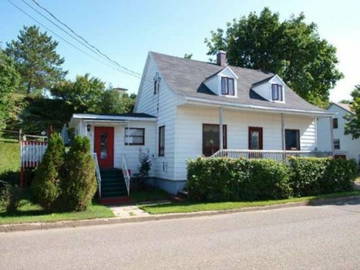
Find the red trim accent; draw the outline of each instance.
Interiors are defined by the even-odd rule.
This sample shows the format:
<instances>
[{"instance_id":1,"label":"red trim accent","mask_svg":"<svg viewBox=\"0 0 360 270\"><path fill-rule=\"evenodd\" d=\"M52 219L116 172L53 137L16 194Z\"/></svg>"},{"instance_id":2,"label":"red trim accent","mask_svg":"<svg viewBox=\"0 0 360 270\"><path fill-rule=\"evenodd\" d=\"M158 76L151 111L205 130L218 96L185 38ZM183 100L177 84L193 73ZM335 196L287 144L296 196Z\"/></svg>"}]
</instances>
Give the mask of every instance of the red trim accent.
<instances>
[{"instance_id":1,"label":"red trim accent","mask_svg":"<svg viewBox=\"0 0 360 270\"><path fill-rule=\"evenodd\" d=\"M130 201L130 197L126 196L122 196L124 197L118 197L104 198L100 200L100 203L103 204L108 204L106 205L121 203L129 202Z\"/></svg>"},{"instance_id":2,"label":"red trim accent","mask_svg":"<svg viewBox=\"0 0 360 270\"><path fill-rule=\"evenodd\" d=\"M249 127L248 136L248 149L259 150L263 150L263 128L261 127ZM251 146L251 133L253 132L255 131L259 132L259 149L253 149Z\"/></svg>"}]
</instances>

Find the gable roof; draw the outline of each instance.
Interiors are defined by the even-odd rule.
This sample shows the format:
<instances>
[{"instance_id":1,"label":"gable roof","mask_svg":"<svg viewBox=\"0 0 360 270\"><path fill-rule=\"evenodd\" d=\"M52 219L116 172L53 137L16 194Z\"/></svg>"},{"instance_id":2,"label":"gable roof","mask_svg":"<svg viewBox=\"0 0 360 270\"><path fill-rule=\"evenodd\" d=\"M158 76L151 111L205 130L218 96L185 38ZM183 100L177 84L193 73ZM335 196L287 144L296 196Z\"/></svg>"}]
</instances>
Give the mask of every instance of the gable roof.
<instances>
[{"instance_id":1,"label":"gable roof","mask_svg":"<svg viewBox=\"0 0 360 270\"><path fill-rule=\"evenodd\" d=\"M350 104L344 103L338 103L332 102L330 106L333 105L335 105L346 111L350 113L353 113L351 109Z\"/></svg>"},{"instance_id":2,"label":"gable roof","mask_svg":"<svg viewBox=\"0 0 360 270\"><path fill-rule=\"evenodd\" d=\"M229 98L222 96L213 95L209 94L210 90L204 89L203 81L224 69L224 67L211 63L177 57L154 52L150 52L151 57L153 58L162 76L170 88L176 93L189 98L198 98L214 102L223 102L227 104L242 105L251 105L265 107L272 109L285 109L307 111L312 111L320 113L326 113L326 111L311 104L306 101L299 96L291 89L287 86L285 86L286 103L282 103L270 102L264 99L254 98L251 90L254 85L264 82L273 78L276 74L234 66L229 66L234 73L238 76L237 89L238 96L233 98Z\"/></svg>"}]
</instances>

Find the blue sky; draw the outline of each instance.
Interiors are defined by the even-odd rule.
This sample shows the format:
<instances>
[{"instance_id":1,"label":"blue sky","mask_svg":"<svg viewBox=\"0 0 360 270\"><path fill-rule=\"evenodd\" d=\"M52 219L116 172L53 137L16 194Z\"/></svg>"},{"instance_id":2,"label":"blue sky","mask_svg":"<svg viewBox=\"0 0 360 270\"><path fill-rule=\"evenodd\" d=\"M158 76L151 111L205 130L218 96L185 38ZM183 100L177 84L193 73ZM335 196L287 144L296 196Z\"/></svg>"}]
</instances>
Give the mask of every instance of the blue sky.
<instances>
[{"instance_id":1,"label":"blue sky","mask_svg":"<svg viewBox=\"0 0 360 270\"><path fill-rule=\"evenodd\" d=\"M140 73L142 72L148 51L155 51L182 57L186 53L193 53L193 59L206 60L210 57L206 56L207 48L203 40L209 36L211 30L218 28L224 28L225 24L233 19L246 15L251 11L259 12L265 7L269 7L273 11L279 12L282 18L287 18L292 14L297 14L303 11L308 22L315 22L318 26L320 35L338 48L339 68L345 76L331 92L331 100L336 101L348 97L355 84L360 84L360 70L357 63L360 59L360 21L357 14L360 9L360 1L352 0L335 1L331 0L324 1L306 0L299 1L283 0L270 1L260 0L205 0L201 1L189 0L135 0L131 1L119 0L53 0L49 1L37 0L40 4L46 7L84 37L112 58L124 66ZM78 74L89 73L114 86L125 87L131 92L137 92L140 80L114 70L96 61L55 37L59 42L58 52L65 57L64 69L69 70L69 78L73 78ZM0 39L3 47L5 42L15 38L23 25L31 25L36 23L9 4L8 0L0 0ZM11 0L39 20L65 37L65 35L31 10L20 0Z\"/></svg>"}]
</instances>

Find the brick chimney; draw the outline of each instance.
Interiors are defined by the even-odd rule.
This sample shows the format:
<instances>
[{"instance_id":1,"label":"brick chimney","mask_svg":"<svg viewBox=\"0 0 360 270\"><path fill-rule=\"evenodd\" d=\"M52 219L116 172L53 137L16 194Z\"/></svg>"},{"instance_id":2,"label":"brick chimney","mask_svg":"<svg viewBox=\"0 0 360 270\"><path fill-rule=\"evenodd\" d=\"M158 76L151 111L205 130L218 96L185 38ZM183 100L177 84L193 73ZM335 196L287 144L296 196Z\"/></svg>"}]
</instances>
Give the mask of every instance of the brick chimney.
<instances>
[{"instance_id":1,"label":"brick chimney","mask_svg":"<svg viewBox=\"0 0 360 270\"><path fill-rule=\"evenodd\" d=\"M217 65L222 66L226 66L227 64L226 52L221 50L217 52Z\"/></svg>"}]
</instances>

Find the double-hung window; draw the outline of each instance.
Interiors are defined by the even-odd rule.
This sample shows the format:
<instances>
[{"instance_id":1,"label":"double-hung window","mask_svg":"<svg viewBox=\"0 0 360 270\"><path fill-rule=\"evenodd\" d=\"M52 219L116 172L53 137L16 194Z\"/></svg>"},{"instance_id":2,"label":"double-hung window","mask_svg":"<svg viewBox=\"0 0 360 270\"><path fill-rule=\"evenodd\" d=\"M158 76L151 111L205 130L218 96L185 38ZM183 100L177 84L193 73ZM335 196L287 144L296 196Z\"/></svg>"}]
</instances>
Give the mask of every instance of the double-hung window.
<instances>
[{"instance_id":1,"label":"double-hung window","mask_svg":"<svg viewBox=\"0 0 360 270\"><path fill-rule=\"evenodd\" d=\"M226 77L222 77L221 80L221 94L223 95L234 96L235 94L235 90L234 79L232 78Z\"/></svg>"},{"instance_id":2,"label":"double-hung window","mask_svg":"<svg viewBox=\"0 0 360 270\"><path fill-rule=\"evenodd\" d=\"M279 84L272 84L272 100L275 101L283 101L283 86Z\"/></svg>"},{"instance_id":3,"label":"double-hung window","mask_svg":"<svg viewBox=\"0 0 360 270\"><path fill-rule=\"evenodd\" d=\"M125 128L125 145L144 145L145 143L145 129L143 128Z\"/></svg>"}]
</instances>

